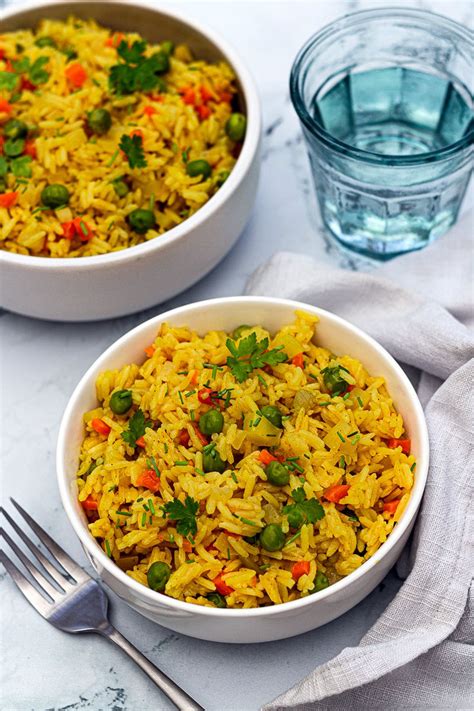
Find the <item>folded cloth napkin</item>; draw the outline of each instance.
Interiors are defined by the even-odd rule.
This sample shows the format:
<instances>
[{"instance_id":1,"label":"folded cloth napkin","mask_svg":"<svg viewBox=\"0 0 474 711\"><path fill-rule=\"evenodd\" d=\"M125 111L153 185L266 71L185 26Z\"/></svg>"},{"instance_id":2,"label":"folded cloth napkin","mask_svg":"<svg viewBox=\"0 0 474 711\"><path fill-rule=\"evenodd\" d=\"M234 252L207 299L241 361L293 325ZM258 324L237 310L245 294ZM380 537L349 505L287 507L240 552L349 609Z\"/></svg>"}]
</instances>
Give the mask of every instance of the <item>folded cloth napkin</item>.
<instances>
[{"instance_id":1,"label":"folded cloth napkin","mask_svg":"<svg viewBox=\"0 0 474 711\"><path fill-rule=\"evenodd\" d=\"M281 296L317 305L344 317L373 336L417 379L418 394L424 406L429 430L431 457L428 479L406 566L407 579L392 602L356 647L347 648L331 661L321 665L295 686L265 706L263 711L325 709L474 709L474 589L472 583L474 555L473 507L474 379L473 217L470 213L450 233L424 250L403 256L384 264L372 273L358 273L321 266L308 256L279 252L250 277L246 291L250 294Z\"/></svg>"}]
</instances>

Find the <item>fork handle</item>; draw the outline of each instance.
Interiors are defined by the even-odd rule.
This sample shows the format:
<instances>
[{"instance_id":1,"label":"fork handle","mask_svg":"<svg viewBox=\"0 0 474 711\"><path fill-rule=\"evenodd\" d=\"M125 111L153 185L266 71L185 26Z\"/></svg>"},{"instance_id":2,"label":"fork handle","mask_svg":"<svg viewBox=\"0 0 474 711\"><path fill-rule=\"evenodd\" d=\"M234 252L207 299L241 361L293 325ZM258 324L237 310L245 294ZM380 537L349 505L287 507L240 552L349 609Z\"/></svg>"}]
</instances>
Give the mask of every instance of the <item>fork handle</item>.
<instances>
[{"instance_id":1,"label":"fork handle","mask_svg":"<svg viewBox=\"0 0 474 711\"><path fill-rule=\"evenodd\" d=\"M165 674L161 671L120 633L112 625L108 625L105 629L101 629L99 633L107 638L123 650L148 676L159 688L176 706L181 711L205 711L205 709L195 701L183 690L179 687Z\"/></svg>"}]
</instances>

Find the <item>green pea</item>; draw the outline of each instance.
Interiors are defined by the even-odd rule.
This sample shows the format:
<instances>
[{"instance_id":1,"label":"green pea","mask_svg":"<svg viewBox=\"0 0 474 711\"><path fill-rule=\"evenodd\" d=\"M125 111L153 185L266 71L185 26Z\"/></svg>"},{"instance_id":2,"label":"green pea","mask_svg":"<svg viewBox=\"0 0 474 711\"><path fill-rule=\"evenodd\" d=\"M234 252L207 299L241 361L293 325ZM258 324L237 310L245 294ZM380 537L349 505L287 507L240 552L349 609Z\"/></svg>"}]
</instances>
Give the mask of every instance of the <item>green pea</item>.
<instances>
[{"instance_id":1,"label":"green pea","mask_svg":"<svg viewBox=\"0 0 474 711\"><path fill-rule=\"evenodd\" d=\"M336 366L328 367L322 370L324 382L326 386L333 396L341 395L346 391L349 384L341 375L341 366L337 365Z\"/></svg>"},{"instance_id":2,"label":"green pea","mask_svg":"<svg viewBox=\"0 0 474 711\"><path fill-rule=\"evenodd\" d=\"M50 37L48 36L44 36L36 39L34 43L38 48L51 47L56 48L57 46L56 42Z\"/></svg>"},{"instance_id":3,"label":"green pea","mask_svg":"<svg viewBox=\"0 0 474 711\"><path fill-rule=\"evenodd\" d=\"M199 428L202 433L206 435L210 435L214 433L219 433L223 430L224 420L222 413L216 409L212 409L202 415L199 419Z\"/></svg>"},{"instance_id":4,"label":"green pea","mask_svg":"<svg viewBox=\"0 0 474 711\"><path fill-rule=\"evenodd\" d=\"M111 127L112 123L111 113L107 110L100 107L89 112L86 123L89 129L94 133L99 135L103 135L107 133Z\"/></svg>"},{"instance_id":5,"label":"green pea","mask_svg":"<svg viewBox=\"0 0 474 711\"><path fill-rule=\"evenodd\" d=\"M237 142L241 142L244 138L246 130L246 125L247 121L245 116L240 113L233 113L230 117L226 123L225 128L226 133L228 137L232 140Z\"/></svg>"},{"instance_id":6,"label":"green pea","mask_svg":"<svg viewBox=\"0 0 474 711\"><path fill-rule=\"evenodd\" d=\"M128 185L122 178L118 178L111 183L116 194L119 198L123 198L128 194L130 189Z\"/></svg>"},{"instance_id":7,"label":"green pea","mask_svg":"<svg viewBox=\"0 0 474 711\"><path fill-rule=\"evenodd\" d=\"M186 164L186 170L187 174L191 177L196 177L201 175L203 179L208 179L212 173L212 169L209 163L205 160L194 160Z\"/></svg>"},{"instance_id":8,"label":"green pea","mask_svg":"<svg viewBox=\"0 0 474 711\"><path fill-rule=\"evenodd\" d=\"M283 548L285 541L285 537L282 528L277 524L268 524L260 533L260 544L265 550L273 552Z\"/></svg>"},{"instance_id":9,"label":"green pea","mask_svg":"<svg viewBox=\"0 0 474 711\"><path fill-rule=\"evenodd\" d=\"M130 226L134 231L140 234L143 234L156 225L156 220L154 214L151 210L138 208L129 213L127 219Z\"/></svg>"},{"instance_id":10,"label":"green pea","mask_svg":"<svg viewBox=\"0 0 474 711\"><path fill-rule=\"evenodd\" d=\"M227 604L224 596L223 596L218 593L214 592L212 593L208 593L205 597L217 607L220 608L226 608Z\"/></svg>"},{"instance_id":11,"label":"green pea","mask_svg":"<svg viewBox=\"0 0 474 711\"><path fill-rule=\"evenodd\" d=\"M234 340L238 340L243 337L244 333L252 328L251 326L244 324L242 324L233 331L232 336Z\"/></svg>"},{"instance_id":12,"label":"green pea","mask_svg":"<svg viewBox=\"0 0 474 711\"><path fill-rule=\"evenodd\" d=\"M217 472L221 473L225 471L226 467L226 462L224 462L218 453L214 449L209 452L203 453L203 468L204 472Z\"/></svg>"},{"instance_id":13,"label":"green pea","mask_svg":"<svg viewBox=\"0 0 474 711\"><path fill-rule=\"evenodd\" d=\"M129 390L120 390L113 393L110 398L109 403L110 408L115 414L122 415L126 413L131 408L132 404L132 392Z\"/></svg>"},{"instance_id":14,"label":"green pea","mask_svg":"<svg viewBox=\"0 0 474 711\"><path fill-rule=\"evenodd\" d=\"M268 406L264 406L261 410L262 415L274 425L275 427L280 428L282 427L282 414L278 407L269 405Z\"/></svg>"},{"instance_id":15,"label":"green pea","mask_svg":"<svg viewBox=\"0 0 474 711\"><path fill-rule=\"evenodd\" d=\"M4 144L3 149L6 156L11 157L16 157L20 156L23 152L25 147L25 140L22 138L9 138Z\"/></svg>"},{"instance_id":16,"label":"green pea","mask_svg":"<svg viewBox=\"0 0 474 711\"><path fill-rule=\"evenodd\" d=\"M267 476L267 480L272 484L276 486L285 486L289 481L289 470L284 465L277 461L273 461L266 467L265 472Z\"/></svg>"},{"instance_id":17,"label":"green pea","mask_svg":"<svg viewBox=\"0 0 474 711\"><path fill-rule=\"evenodd\" d=\"M163 562L155 562L149 567L147 574L147 581L149 586L152 590L162 592L165 588L166 584L170 578L171 572L170 566Z\"/></svg>"},{"instance_id":18,"label":"green pea","mask_svg":"<svg viewBox=\"0 0 474 711\"><path fill-rule=\"evenodd\" d=\"M216 186L221 187L225 182L228 178L230 174L230 170L223 170L218 173L218 174L216 178Z\"/></svg>"},{"instance_id":19,"label":"green pea","mask_svg":"<svg viewBox=\"0 0 474 711\"><path fill-rule=\"evenodd\" d=\"M161 43L161 51L165 53L165 54L169 56L173 54L175 46L173 42L169 40L166 40Z\"/></svg>"},{"instance_id":20,"label":"green pea","mask_svg":"<svg viewBox=\"0 0 474 711\"><path fill-rule=\"evenodd\" d=\"M300 529L304 521L304 516L299 509L293 509L287 513L287 518L289 526L294 529Z\"/></svg>"},{"instance_id":21,"label":"green pea","mask_svg":"<svg viewBox=\"0 0 474 711\"><path fill-rule=\"evenodd\" d=\"M309 594L313 594L328 587L329 583L328 578L321 572L317 572L316 577L315 575L314 585L312 589Z\"/></svg>"},{"instance_id":22,"label":"green pea","mask_svg":"<svg viewBox=\"0 0 474 711\"><path fill-rule=\"evenodd\" d=\"M41 193L41 201L45 207L48 207L54 209L68 204L70 197L69 191L63 184L50 184L43 189Z\"/></svg>"},{"instance_id":23,"label":"green pea","mask_svg":"<svg viewBox=\"0 0 474 711\"><path fill-rule=\"evenodd\" d=\"M27 124L20 120L12 119L5 124L4 129L4 136L10 139L15 139L24 138L28 132L28 128Z\"/></svg>"}]
</instances>

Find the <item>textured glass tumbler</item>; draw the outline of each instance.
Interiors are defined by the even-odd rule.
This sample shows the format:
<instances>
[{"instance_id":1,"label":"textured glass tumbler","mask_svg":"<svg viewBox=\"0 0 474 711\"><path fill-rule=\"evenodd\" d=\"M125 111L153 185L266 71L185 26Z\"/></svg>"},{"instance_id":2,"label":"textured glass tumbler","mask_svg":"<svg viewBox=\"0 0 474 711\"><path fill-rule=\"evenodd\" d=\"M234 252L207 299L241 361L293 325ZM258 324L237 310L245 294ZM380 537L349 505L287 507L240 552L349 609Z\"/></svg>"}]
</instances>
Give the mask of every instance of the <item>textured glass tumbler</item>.
<instances>
[{"instance_id":1,"label":"textured glass tumbler","mask_svg":"<svg viewBox=\"0 0 474 711\"><path fill-rule=\"evenodd\" d=\"M323 29L310 39L300 51L293 65L290 80L291 97L302 126L323 221L331 233L349 249L380 259L386 259L424 246L447 230L455 221L470 178L474 132L472 85L472 37L469 30L446 18L427 12L401 8L385 8L358 12L344 17Z\"/></svg>"}]
</instances>

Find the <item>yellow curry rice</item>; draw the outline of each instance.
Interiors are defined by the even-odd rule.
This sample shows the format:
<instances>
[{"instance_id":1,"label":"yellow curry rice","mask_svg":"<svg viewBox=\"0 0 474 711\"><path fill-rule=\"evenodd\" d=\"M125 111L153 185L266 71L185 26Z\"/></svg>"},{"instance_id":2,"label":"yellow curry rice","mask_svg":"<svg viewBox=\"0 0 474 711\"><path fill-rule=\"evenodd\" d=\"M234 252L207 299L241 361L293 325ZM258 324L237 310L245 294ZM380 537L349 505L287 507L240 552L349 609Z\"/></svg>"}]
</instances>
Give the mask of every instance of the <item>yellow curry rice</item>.
<instances>
[{"instance_id":1,"label":"yellow curry rice","mask_svg":"<svg viewBox=\"0 0 474 711\"><path fill-rule=\"evenodd\" d=\"M272 336L260 326L242 328L234 337L214 330L201 336L187 328L162 324L153 344L144 344L145 361L102 373L97 380L98 407L84 415L85 431L78 473L78 496L89 518L89 529L105 551L132 578L177 599L201 605L246 608L289 602L324 588L351 573L372 556L390 534L404 510L413 485L415 465L401 415L396 411L382 377L372 377L360 362L349 355L336 356L317 344L316 317L297 311L295 322Z\"/></svg>"},{"instance_id":2,"label":"yellow curry rice","mask_svg":"<svg viewBox=\"0 0 474 711\"><path fill-rule=\"evenodd\" d=\"M220 187L233 169L245 129L245 118L231 109L237 92L233 70L224 62L209 63L194 56L185 44L174 46L164 38L162 44L148 44L137 33L115 33L91 20L85 21L72 17L65 21L45 20L34 30L21 30L0 35L0 248L16 253L44 257L73 257L98 255L130 247L163 234L199 210ZM45 203L43 189L60 184L66 190ZM146 210L152 213L145 222L132 219L135 210ZM229 131L228 122L232 116L241 120L237 130ZM123 139L135 142L131 149L123 151Z\"/></svg>"}]
</instances>

